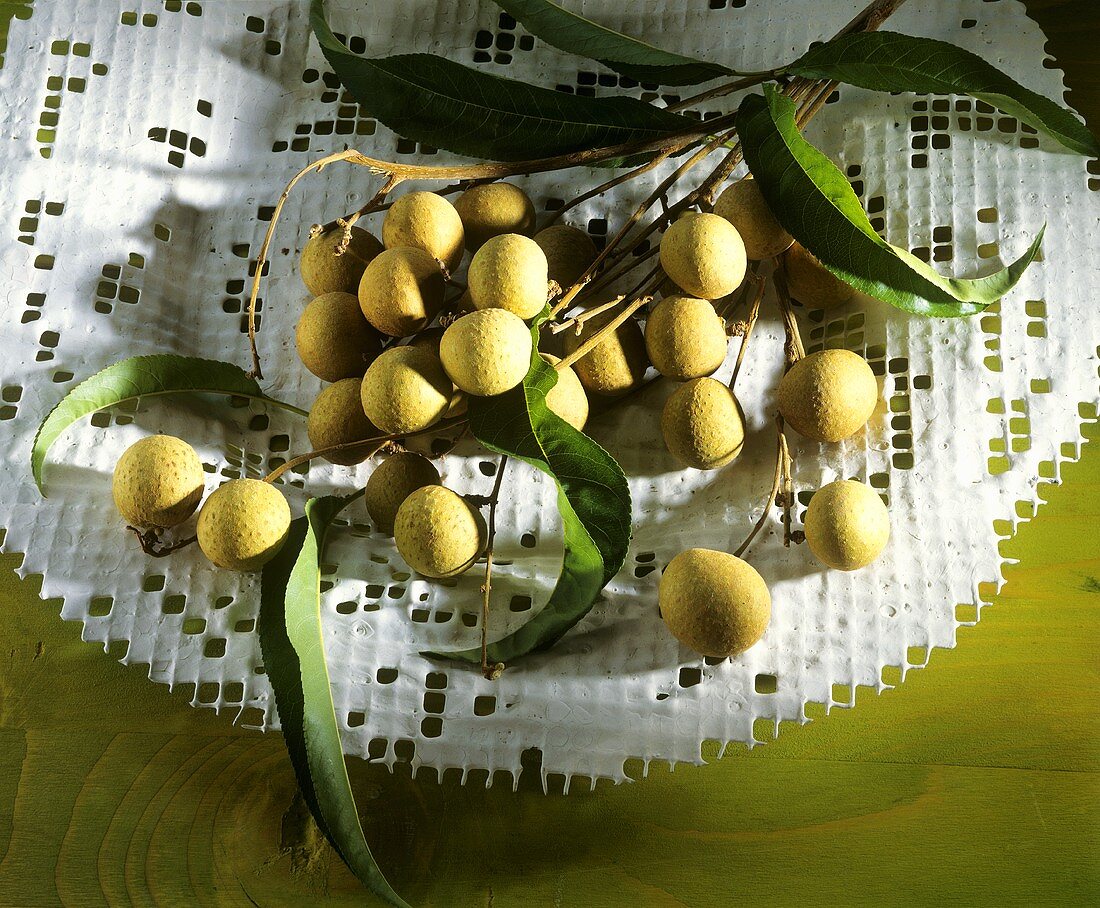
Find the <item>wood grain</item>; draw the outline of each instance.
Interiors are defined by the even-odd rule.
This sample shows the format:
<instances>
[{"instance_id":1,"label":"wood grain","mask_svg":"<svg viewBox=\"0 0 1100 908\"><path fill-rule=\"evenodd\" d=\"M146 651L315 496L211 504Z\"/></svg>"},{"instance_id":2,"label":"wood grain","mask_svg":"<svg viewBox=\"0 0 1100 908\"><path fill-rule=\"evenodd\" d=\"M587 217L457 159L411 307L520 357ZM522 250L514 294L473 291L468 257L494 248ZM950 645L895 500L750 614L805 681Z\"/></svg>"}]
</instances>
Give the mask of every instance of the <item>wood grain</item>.
<instances>
[{"instance_id":1,"label":"wood grain","mask_svg":"<svg viewBox=\"0 0 1100 908\"><path fill-rule=\"evenodd\" d=\"M933 652L930 666L883 695L860 689L855 710L809 710L815 721L749 753L740 748L708 766L659 771L632 785L599 787L595 794L543 795L529 772L518 791L395 775L355 760L351 768L368 838L395 886L416 905L697 906L749 901L755 904L1100 904L1100 690L1095 640L1100 626L1100 448L1094 439L1063 473L1064 484L1043 489L1049 501L1004 549L1022 560L977 627L961 629L957 650ZM18 581L12 572L17 556L0 558L0 906L191 905L207 906L362 905L363 892L321 840L298 799L281 740L235 728L230 716L191 709L188 696L150 683L141 669L119 666L57 617L58 603L39 600L35 580ZM1094 3L1029 2L1069 73L1073 103L1100 123L1100 69L1094 62L1100 16Z\"/></svg>"}]
</instances>

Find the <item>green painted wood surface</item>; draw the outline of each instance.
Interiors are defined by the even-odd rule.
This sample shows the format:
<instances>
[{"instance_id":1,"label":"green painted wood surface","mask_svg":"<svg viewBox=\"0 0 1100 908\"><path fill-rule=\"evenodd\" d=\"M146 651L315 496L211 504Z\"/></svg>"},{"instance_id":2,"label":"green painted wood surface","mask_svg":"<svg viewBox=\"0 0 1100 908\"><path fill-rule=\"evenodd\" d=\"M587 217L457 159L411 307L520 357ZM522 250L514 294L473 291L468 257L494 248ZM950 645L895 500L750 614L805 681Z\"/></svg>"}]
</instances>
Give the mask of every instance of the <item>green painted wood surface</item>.
<instances>
[{"instance_id":1,"label":"green painted wood surface","mask_svg":"<svg viewBox=\"0 0 1100 908\"><path fill-rule=\"evenodd\" d=\"M933 652L929 666L882 696L860 689L854 710L810 710L812 725L782 729L779 740L750 752L739 748L708 766L652 771L646 780L589 794L543 795L531 772L516 793L390 773L354 760L352 769L369 839L395 886L417 905L705 906L750 901L754 904L1100 904L1100 557L1100 428L1093 422L1080 463L1064 466L1061 486L1043 487L1046 505L1002 550L1021 563L1006 570L1008 583L976 627L960 629L957 649ZM0 907L22 908L56 905L357 905L367 903L362 891L322 842L295 798L292 774L279 737L236 729L229 718L190 708L188 696L150 683L141 668L122 668L57 617L58 603L40 601L34 579L19 582L12 572L17 556L0 557ZM1069 73L1072 103L1100 123L1100 67L1094 63L1100 13L1091 2L1029 2L1051 39L1051 48Z\"/></svg>"}]
</instances>

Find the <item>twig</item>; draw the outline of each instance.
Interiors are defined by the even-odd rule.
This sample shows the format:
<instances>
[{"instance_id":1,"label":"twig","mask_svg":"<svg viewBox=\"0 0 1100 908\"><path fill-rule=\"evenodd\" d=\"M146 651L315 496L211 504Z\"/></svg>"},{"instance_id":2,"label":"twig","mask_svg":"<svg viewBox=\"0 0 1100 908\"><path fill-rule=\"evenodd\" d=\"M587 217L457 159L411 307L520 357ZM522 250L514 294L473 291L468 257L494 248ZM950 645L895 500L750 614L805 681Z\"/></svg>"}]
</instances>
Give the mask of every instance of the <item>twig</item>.
<instances>
[{"instance_id":1,"label":"twig","mask_svg":"<svg viewBox=\"0 0 1100 908\"><path fill-rule=\"evenodd\" d=\"M634 226L657 200L685 173L705 158L726 139L726 133L712 139L659 183L655 190L640 204L616 234L584 272L560 298L551 310L552 315L565 309Z\"/></svg>"},{"instance_id":2,"label":"twig","mask_svg":"<svg viewBox=\"0 0 1100 908\"><path fill-rule=\"evenodd\" d=\"M783 478L784 453L786 449L782 416L776 415L777 436L775 469L771 488L762 513L746 538L733 554L737 557L741 557L749 547L767 520L772 507L776 505Z\"/></svg>"},{"instance_id":3,"label":"twig","mask_svg":"<svg viewBox=\"0 0 1100 908\"><path fill-rule=\"evenodd\" d=\"M715 87L667 106L669 111L677 111L757 85L776 78L784 71L780 68L756 73L747 74L742 78Z\"/></svg>"},{"instance_id":4,"label":"twig","mask_svg":"<svg viewBox=\"0 0 1100 908\"><path fill-rule=\"evenodd\" d=\"M487 650L488 623L490 608L491 583L493 560L493 550L496 528L496 511L504 475L508 462L508 456L503 454L498 465L494 486L488 502L489 512L486 548L486 560L485 577L482 589L481 654L481 668L485 679L494 681L499 679L505 667L501 661L489 666Z\"/></svg>"},{"instance_id":5,"label":"twig","mask_svg":"<svg viewBox=\"0 0 1100 908\"><path fill-rule=\"evenodd\" d=\"M271 471L262 481L273 483L286 472L312 460L329 454L348 451L373 445L374 449L365 457L372 457L388 443L438 431L466 422L466 417L456 416L435 423L423 429L414 432L387 434L328 446L291 458Z\"/></svg>"},{"instance_id":6,"label":"twig","mask_svg":"<svg viewBox=\"0 0 1100 908\"><path fill-rule=\"evenodd\" d=\"M198 537L194 535L165 546L161 546L160 531L156 529L150 529L144 532L137 528L127 525L126 529L134 534L137 538L144 554L153 557L165 557L196 542Z\"/></svg>"},{"instance_id":7,"label":"twig","mask_svg":"<svg viewBox=\"0 0 1100 908\"><path fill-rule=\"evenodd\" d=\"M752 333L758 318L766 284L764 278L758 275L754 275L756 288L750 308L744 324L744 330L741 336L741 343L729 383L729 389L733 391L748 348Z\"/></svg>"},{"instance_id":8,"label":"twig","mask_svg":"<svg viewBox=\"0 0 1100 908\"><path fill-rule=\"evenodd\" d=\"M683 142L679 147L666 149L646 163L627 172L619 175L571 199L549 217L546 226L556 223L564 213L581 203L604 193L615 187L638 177L656 168L666 160L675 152L691 146L696 140Z\"/></svg>"},{"instance_id":9,"label":"twig","mask_svg":"<svg viewBox=\"0 0 1100 908\"><path fill-rule=\"evenodd\" d=\"M788 369L806 355L795 315L792 308L790 295L786 277L786 264L781 260L773 272L772 280L776 289L779 306L784 323L784 328L786 337L785 350L786 368Z\"/></svg>"},{"instance_id":10,"label":"twig","mask_svg":"<svg viewBox=\"0 0 1100 908\"><path fill-rule=\"evenodd\" d=\"M345 150L325 157L311 163L302 169L288 182L275 206L262 243L253 278L248 308L248 335L252 362L251 377L258 379L262 378L262 371L256 343L256 304L269 249L280 215L293 187L305 176L309 173L323 169L328 164L343 160L350 160L357 152Z\"/></svg>"},{"instance_id":11,"label":"twig","mask_svg":"<svg viewBox=\"0 0 1100 908\"><path fill-rule=\"evenodd\" d=\"M626 296L621 295L605 303L584 311L578 315L560 322L552 323L550 328L551 334L557 334L570 329L575 329L579 330L580 326L592 318L622 304Z\"/></svg>"},{"instance_id":12,"label":"twig","mask_svg":"<svg viewBox=\"0 0 1100 908\"><path fill-rule=\"evenodd\" d=\"M784 546L789 548L792 542L799 543L803 541L804 536L800 533L792 533L791 529L793 508L795 504L794 497L792 472L793 462L783 429L782 416L777 417L779 427L779 438L781 450L782 480L779 503L783 510Z\"/></svg>"},{"instance_id":13,"label":"twig","mask_svg":"<svg viewBox=\"0 0 1100 908\"><path fill-rule=\"evenodd\" d=\"M609 333L615 330L637 311L653 300L652 293L658 284L654 283L648 292L629 303L626 307L605 325L601 326L600 330L587 339L572 353L566 356L555 365L556 370L560 371L571 365L584 356L600 343Z\"/></svg>"}]
</instances>

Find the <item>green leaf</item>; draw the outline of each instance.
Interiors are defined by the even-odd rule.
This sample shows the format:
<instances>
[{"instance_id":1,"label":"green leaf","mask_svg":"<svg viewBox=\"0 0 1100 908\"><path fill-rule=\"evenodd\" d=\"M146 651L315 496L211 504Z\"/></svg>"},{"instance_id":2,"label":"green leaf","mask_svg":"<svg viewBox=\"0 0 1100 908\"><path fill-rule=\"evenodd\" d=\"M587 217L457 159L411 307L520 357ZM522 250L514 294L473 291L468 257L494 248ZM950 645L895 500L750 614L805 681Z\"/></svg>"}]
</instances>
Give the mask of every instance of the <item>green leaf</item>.
<instances>
[{"instance_id":1,"label":"green leaf","mask_svg":"<svg viewBox=\"0 0 1100 908\"><path fill-rule=\"evenodd\" d=\"M589 611L602 589L620 569L626 556L631 530L631 502L625 474L613 458L598 444L550 411L545 402L546 394L557 383L557 372L534 351L528 375L519 387L497 397L471 398L469 406L470 428L475 437L490 450L522 460L552 477L558 487L558 506L563 523L564 555L561 574L546 606L526 624L488 647L489 662L508 662L533 651L551 646ZM463 651L431 654L480 663L480 648ZM532 332L537 347L539 324L546 312L535 323Z\"/></svg>"},{"instance_id":2,"label":"green leaf","mask_svg":"<svg viewBox=\"0 0 1100 908\"><path fill-rule=\"evenodd\" d=\"M36 484L43 495L43 472L45 459L52 444L75 421L96 411L141 397L180 393L213 393L257 399L306 416L304 411L264 395L257 382L237 366L224 362L167 354L132 357L111 365L73 388L47 416L40 425L33 443L31 455L32 470Z\"/></svg>"},{"instance_id":3,"label":"green leaf","mask_svg":"<svg viewBox=\"0 0 1100 908\"><path fill-rule=\"evenodd\" d=\"M548 0L494 0L497 4L524 26L526 30L554 47L592 59L617 72L639 81L664 85L692 85L708 81L721 76L739 74L727 67L666 51L593 22Z\"/></svg>"},{"instance_id":4,"label":"green leaf","mask_svg":"<svg viewBox=\"0 0 1100 908\"><path fill-rule=\"evenodd\" d=\"M325 537L333 518L361 493L350 496L312 499L306 505L305 516L293 521L287 540L277 556L264 567L261 576L261 606L258 627L265 669L273 689L280 722L300 790L318 826L350 869L376 895L390 906L408 906L391 888L372 857L362 829L344 759L324 649L321 613L320 563Z\"/></svg>"},{"instance_id":5,"label":"green leaf","mask_svg":"<svg viewBox=\"0 0 1100 908\"><path fill-rule=\"evenodd\" d=\"M753 93L742 101L736 123L747 163L769 205L782 225L835 275L860 290L905 311L926 316L953 317L977 314L1012 288L1039 251L1043 229L1023 255L1009 266L984 278L968 280L943 277L906 250L893 246L877 235L846 178L828 158L802 138L795 123L793 102L771 86L765 86L765 98Z\"/></svg>"},{"instance_id":6,"label":"green leaf","mask_svg":"<svg viewBox=\"0 0 1100 908\"><path fill-rule=\"evenodd\" d=\"M500 161L526 160L627 143L652 141L670 135L698 129L698 122L629 97L592 98L568 94L496 76L429 54L412 54L368 59L351 53L335 36L324 18L324 0L311 0L311 23L323 53L342 83L349 89L365 112L407 138L465 155Z\"/></svg>"},{"instance_id":7,"label":"green leaf","mask_svg":"<svg viewBox=\"0 0 1100 908\"><path fill-rule=\"evenodd\" d=\"M869 33L856 33L840 37L813 48L784 70L791 74L813 79L835 80L868 89L893 92L915 92L941 94L966 94L983 101L1049 135L1070 150L1091 157L1100 156L1100 145L1087 127L1068 110L1019 84L975 54L945 42L884 31Z\"/></svg>"}]
</instances>

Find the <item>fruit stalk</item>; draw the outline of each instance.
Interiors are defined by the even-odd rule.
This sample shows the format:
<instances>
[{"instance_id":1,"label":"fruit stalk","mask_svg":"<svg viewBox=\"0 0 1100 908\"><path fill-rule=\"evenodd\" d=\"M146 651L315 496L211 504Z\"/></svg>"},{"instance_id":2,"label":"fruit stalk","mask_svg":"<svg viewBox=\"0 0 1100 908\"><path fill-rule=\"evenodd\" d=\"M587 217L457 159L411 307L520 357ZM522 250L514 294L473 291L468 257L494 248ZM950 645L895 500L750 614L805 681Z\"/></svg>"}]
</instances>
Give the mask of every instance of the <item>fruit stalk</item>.
<instances>
[{"instance_id":1,"label":"fruit stalk","mask_svg":"<svg viewBox=\"0 0 1100 908\"><path fill-rule=\"evenodd\" d=\"M482 605L480 643L481 651L481 670L487 680L497 681L506 667L500 662L489 665L487 651L488 621L489 617L494 544L496 529L496 511L502 486L503 479L509 459L507 455L503 455L499 462L493 488L488 502L489 512L487 536L485 553L486 557L485 579L482 586Z\"/></svg>"}]
</instances>

